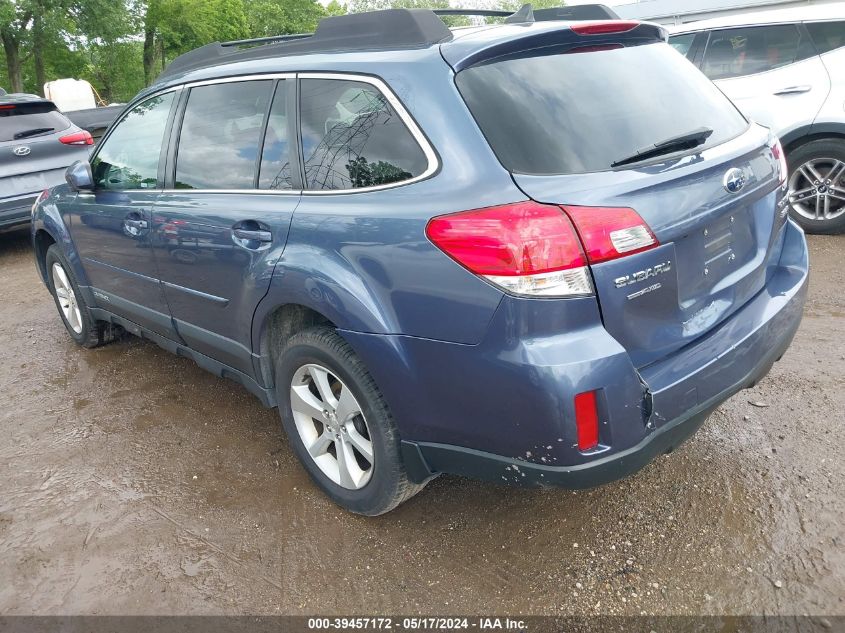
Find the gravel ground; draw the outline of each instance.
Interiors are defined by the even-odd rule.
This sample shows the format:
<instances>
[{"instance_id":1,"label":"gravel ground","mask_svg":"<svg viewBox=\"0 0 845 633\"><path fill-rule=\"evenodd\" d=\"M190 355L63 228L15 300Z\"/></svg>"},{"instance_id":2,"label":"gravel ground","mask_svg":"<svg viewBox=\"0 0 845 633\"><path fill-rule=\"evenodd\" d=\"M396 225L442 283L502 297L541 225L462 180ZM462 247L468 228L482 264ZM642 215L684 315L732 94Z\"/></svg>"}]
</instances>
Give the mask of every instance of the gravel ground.
<instances>
[{"instance_id":1,"label":"gravel ground","mask_svg":"<svg viewBox=\"0 0 845 633\"><path fill-rule=\"evenodd\" d=\"M442 476L399 510L374 520L339 511L318 492L294 459L274 411L265 410L244 389L133 337L93 351L76 348L64 331L51 298L37 277L25 231L0 235L0 435L0 614L452 614L845 614L845 461L842 457L845 372L844 237L811 237L812 281L805 317L793 346L765 380L724 404L688 443L627 480L588 491L522 490Z\"/></svg>"}]
</instances>

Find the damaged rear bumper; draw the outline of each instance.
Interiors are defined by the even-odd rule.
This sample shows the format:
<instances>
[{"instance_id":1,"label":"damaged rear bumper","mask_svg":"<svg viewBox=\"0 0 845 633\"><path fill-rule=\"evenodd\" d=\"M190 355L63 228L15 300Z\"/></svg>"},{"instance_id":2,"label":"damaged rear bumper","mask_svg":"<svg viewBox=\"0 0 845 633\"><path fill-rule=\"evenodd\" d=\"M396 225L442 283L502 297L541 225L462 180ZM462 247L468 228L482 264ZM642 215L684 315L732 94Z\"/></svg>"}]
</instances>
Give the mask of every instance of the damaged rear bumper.
<instances>
[{"instance_id":1,"label":"damaged rear bumper","mask_svg":"<svg viewBox=\"0 0 845 633\"><path fill-rule=\"evenodd\" d=\"M720 328L694 346L641 371L641 377L649 387L645 400L650 404L646 429L651 430L639 443L619 451L603 454L588 462L571 465L551 465L455 446L426 442L403 442L403 455L416 479L421 480L438 472L457 474L493 481L522 485L588 488L619 479L638 471L659 455L672 451L692 435L717 407L739 391L752 386L765 376L790 345L800 323L808 285L808 263L805 237L800 229L790 224L786 233L780 264L773 272L764 290Z\"/></svg>"}]
</instances>

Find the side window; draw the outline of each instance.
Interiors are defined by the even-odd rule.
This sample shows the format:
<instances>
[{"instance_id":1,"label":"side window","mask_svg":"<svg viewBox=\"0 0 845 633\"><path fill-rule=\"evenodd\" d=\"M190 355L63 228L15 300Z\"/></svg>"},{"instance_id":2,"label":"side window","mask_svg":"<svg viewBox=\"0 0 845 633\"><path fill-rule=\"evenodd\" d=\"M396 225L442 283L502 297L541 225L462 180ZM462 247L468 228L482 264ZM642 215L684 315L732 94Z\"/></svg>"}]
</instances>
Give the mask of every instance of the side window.
<instances>
[{"instance_id":1,"label":"side window","mask_svg":"<svg viewBox=\"0 0 845 633\"><path fill-rule=\"evenodd\" d=\"M189 189L254 189L260 142L273 84L272 80L260 80L212 84L191 88L180 129L175 170L175 187Z\"/></svg>"},{"instance_id":2,"label":"side window","mask_svg":"<svg viewBox=\"0 0 845 633\"><path fill-rule=\"evenodd\" d=\"M841 47L845 47L845 21L838 21L834 22L830 22L804 23L811 36L820 54L826 53Z\"/></svg>"},{"instance_id":3,"label":"side window","mask_svg":"<svg viewBox=\"0 0 845 633\"><path fill-rule=\"evenodd\" d=\"M301 112L301 129L306 185L307 189L326 190L349 189L382 185L404 181L423 174L427 166L426 156L409 130L383 94L375 87L366 83L347 80L327 79L302 79L301 84L300 104Z\"/></svg>"},{"instance_id":4,"label":"side window","mask_svg":"<svg viewBox=\"0 0 845 633\"><path fill-rule=\"evenodd\" d=\"M176 92L169 92L143 101L122 116L116 124L115 128L100 148L92 162L92 171L96 188L112 190L156 188L158 179L158 168L167 121Z\"/></svg>"},{"instance_id":5,"label":"side window","mask_svg":"<svg viewBox=\"0 0 845 633\"><path fill-rule=\"evenodd\" d=\"M705 55L703 69L706 75L713 80L754 74L771 70L790 64L807 56L806 45L802 46L798 28L794 25L772 25L774 26L750 27L712 31Z\"/></svg>"},{"instance_id":6,"label":"side window","mask_svg":"<svg viewBox=\"0 0 845 633\"><path fill-rule=\"evenodd\" d=\"M669 42L670 45L683 56L687 56L696 36L696 33L689 33L670 37Z\"/></svg>"},{"instance_id":7,"label":"side window","mask_svg":"<svg viewBox=\"0 0 845 633\"><path fill-rule=\"evenodd\" d=\"M278 83L271 107L264 139L259 179L259 189L283 190L292 189L293 185L291 178L290 147L288 136L289 122L287 110L288 91L292 89L291 85L292 81L283 80Z\"/></svg>"}]
</instances>

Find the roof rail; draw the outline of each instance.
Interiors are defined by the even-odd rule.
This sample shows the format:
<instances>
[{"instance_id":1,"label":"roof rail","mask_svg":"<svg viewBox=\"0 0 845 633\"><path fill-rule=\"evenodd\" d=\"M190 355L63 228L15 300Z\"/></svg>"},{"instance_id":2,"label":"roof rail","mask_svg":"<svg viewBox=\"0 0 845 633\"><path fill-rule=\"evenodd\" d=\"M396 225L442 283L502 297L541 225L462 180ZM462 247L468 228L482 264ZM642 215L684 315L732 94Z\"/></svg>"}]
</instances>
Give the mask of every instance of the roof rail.
<instances>
[{"instance_id":1,"label":"roof rail","mask_svg":"<svg viewBox=\"0 0 845 633\"><path fill-rule=\"evenodd\" d=\"M163 79L192 70L224 63L232 63L246 60L312 53L426 47L452 38L452 33L434 13L427 9L390 9L362 13L328 17L321 20L314 34L298 34L291 36L277 36L208 44L178 57L171 62L158 79ZM252 46L245 50L241 46Z\"/></svg>"},{"instance_id":2,"label":"roof rail","mask_svg":"<svg viewBox=\"0 0 845 633\"><path fill-rule=\"evenodd\" d=\"M452 39L452 32L438 16L457 15L475 15L489 17L504 17L506 23L530 23L536 21L565 20L618 19L618 15L604 5L580 5L533 11L530 4L525 4L517 12L477 9L391 9L328 17L321 20L314 34L293 34L211 43L175 58L158 77L158 81L189 71L221 64L249 60L310 53L343 52L426 47Z\"/></svg>"},{"instance_id":3,"label":"roof rail","mask_svg":"<svg viewBox=\"0 0 845 633\"><path fill-rule=\"evenodd\" d=\"M220 43L220 46L226 47L241 46L257 44L263 44L281 41L290 41L312 37L315 33L304 33L300 34L291 34L254 38L229 41Z\"/></svg>"}]
</instances>

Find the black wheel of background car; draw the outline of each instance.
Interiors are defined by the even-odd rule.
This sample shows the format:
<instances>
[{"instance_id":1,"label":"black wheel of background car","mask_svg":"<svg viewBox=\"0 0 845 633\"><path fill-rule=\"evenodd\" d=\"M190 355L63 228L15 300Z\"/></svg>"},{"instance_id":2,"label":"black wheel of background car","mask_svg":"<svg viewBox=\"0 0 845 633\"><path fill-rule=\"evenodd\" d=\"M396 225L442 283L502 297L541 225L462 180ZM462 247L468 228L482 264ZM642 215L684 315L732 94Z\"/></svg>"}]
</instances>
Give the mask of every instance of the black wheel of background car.
<instances>
[{"instance_id":1,"label":"black wheel of background car","mask_svg":"<svg viewBox=\"0 0 845 633\"><path fill-rule=\"evenodd\" d=\"M299 459L317 485L337 504L355 513L372 516L388 512L421 490L426 485L410 482L401 458L399 436L388 406L373 379L346 341L333 328L320 326L293 335L276 356L275 367L276 394L283 426Z\"/></svg>"},{"instance_id":2,"label":"black wheel of background car","mask_svg":"<svg viewBox=\"0 0 845 633\"><path fill-rule=\"evenodd\" d=\"M845 140L835 139L820 139L802 145L788 154L789 179L790 215L807 233L830 234L845 232Z\"/></svg>"},{"instance_id":3,"label":"black wheel of background car","mask_svg":"<svg viewBox=\"0 0 845 633\"><path fill-rule=\"evenodd\" d=\"M48 285L66 329L76 343L87 348L93 348L108 342L113 338L111 325L96 321L90 313L89 307L79 290L79 286L73 270L57 245L53 244L48 248L45 260Z\"/></svg>"}]
</instances>

